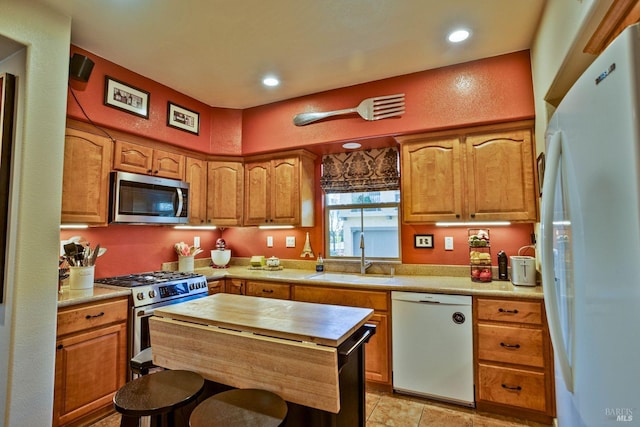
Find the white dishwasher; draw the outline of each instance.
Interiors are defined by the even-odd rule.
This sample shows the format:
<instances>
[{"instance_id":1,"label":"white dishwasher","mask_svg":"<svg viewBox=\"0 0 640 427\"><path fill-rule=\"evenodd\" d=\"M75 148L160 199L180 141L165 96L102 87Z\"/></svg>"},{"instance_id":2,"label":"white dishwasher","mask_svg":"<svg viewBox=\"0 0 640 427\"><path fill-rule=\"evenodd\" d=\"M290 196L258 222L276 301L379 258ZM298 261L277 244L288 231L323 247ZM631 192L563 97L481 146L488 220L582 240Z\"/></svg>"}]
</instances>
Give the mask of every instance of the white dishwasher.
<instances>
[{"instance_id":1,"label":"white dishwasher","mask_svg":"<svg viewBox=\"0 0 640 427\"><path fill-rule=\"evenodd\" d=\"M420 293L392 291L392 330L393 388L397 391L474 407L472 307L472 298L468 296Z\"/></svg>"}]
</instances>

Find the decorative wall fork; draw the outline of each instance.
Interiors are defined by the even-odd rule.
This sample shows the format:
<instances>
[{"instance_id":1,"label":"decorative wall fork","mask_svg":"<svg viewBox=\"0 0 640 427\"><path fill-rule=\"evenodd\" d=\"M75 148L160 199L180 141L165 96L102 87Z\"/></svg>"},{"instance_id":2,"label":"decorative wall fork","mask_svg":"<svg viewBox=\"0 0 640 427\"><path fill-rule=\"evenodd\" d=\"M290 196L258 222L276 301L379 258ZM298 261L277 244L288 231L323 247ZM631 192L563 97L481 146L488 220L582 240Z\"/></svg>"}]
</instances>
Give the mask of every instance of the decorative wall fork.
<instances>
[{"instance_id":1,"label":"decorative wall fork","mask_svg":"<svg viewBox=\"0 0 640 427\"><path fill-rule=\"evenodd\" d=\"M357 113L364 119L370 121L383 119L401 115L405 112L404 93L400 94L388 95L364 99L357 107L353 108L323 112L313 112L297 114L293 119L295 126L303 126L333 116Z\"/></svg>"}]
</instances>

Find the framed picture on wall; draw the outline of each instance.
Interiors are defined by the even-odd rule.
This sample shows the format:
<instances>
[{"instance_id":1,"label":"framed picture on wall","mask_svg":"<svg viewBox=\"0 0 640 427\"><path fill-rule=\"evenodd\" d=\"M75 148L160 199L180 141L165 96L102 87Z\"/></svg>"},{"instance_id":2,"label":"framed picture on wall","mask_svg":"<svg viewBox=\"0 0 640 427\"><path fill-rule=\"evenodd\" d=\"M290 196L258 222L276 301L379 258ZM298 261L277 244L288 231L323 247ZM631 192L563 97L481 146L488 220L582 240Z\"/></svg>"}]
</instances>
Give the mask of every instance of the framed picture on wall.
<instances>
[{"instance_id":1,"label":"framed picture on wall","mask_svg":"<svg viewBox=\"0 0 640 427\"><path fill-rule=\"evenodd\" d=\"M4 302L4 292L5 278L4 274L6 261L6 249L9 230L8 224L9 212L9 199L11 176L11 163L13 147L13 138L15 102L16 77L10 74L0 74L0 111L1 115L0 120L0 212L0 227L2 231L0 242L0 303Z\"/></svg>"},{"instance_id":2,"label":"framed picture on wall","mask_svg":"<svg viewBox=\"0 0 640 427\"><path fill-rule=\"evenodd\" d=\"M149 92L139 89L117 80L109 76L105 76L105 83L104 104L111 107L148 119L149 117L149 102L150 96Z\"/></svg>"},{"instance_id":3,"label":"framed picture on wall","mask_svg":"<svg viewBox=\"0 0 640 427\"><path fill-rule=\"evenodd\" d=\"M168 104L167 125L185 131L198 135L199 133L199 113L173 103L169 100Z\"/></svg>"}]
</instances>

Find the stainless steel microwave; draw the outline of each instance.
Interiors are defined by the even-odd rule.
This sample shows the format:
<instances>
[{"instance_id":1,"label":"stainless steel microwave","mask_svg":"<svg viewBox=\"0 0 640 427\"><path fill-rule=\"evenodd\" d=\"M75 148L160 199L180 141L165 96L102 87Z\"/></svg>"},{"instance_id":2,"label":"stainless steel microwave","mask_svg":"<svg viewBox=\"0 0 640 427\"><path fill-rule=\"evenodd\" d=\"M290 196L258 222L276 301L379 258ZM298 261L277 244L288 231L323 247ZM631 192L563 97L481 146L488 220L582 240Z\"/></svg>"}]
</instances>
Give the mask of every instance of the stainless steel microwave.
<instances>
[{"instance_id":1,"label":"stainless steel microwave","mask_svg":"<svg viewBox=\"0 0 640 427\"><path fill-rule=\"evenodd\" d=\"M111 181L110 214L109 223L159 224L183 224L188 222L189 192L189 184L183 181L125 172L111 172Z\"/></svg>"}]
</instances>

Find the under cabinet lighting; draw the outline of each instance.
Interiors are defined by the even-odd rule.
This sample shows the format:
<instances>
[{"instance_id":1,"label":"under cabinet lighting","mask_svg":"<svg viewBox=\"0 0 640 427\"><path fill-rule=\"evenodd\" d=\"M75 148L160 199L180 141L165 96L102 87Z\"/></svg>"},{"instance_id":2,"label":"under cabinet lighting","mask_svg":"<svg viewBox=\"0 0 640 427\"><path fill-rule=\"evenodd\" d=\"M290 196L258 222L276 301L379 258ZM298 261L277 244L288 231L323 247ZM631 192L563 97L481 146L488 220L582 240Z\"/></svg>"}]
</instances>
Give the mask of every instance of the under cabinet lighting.
<instances>
[{"instance_id":1,"label":"under cabinet lighting","mask_svg":"<svg viewBox=\"0 0 640 427\"><path fill-rule=\"evenodd\" d=\"M61 224L60 227L60 229L87 229L89 225L85 224Z\"/></svg>"},{"instance_id":2,"label":"under cabinet lighting","mask_svg":"<svg viewBox=\"0 0 640 427\"><path fill-rule=\"evenodd\" d=\"M264 225L257 227L260 229L264 229L262 230L269 229L292 229L295 227L292 225Z\"/></svg>"},{"instance_id":3,"label":"under cabinet lighting","mask_svg":"<svg viewBox=\"0 0 640 427\"><path fill-rule=\"evenodd\" d=\"M488 221L486 222L436 222L435 225L439 227L471 227L480 226L484 227L495 226L508 226L512 224L507 221Z\"/></svg>"},{"instance_id":4,"label":"under cabinet lighting","mask_svg":"<svg viewBox=\"0 0 640 427\"><path fill-rule=\"evenodd\" d=\"M347 142L342 145L343 148L348 149L356 149L361 148L361 144L356 142Z\"/></svg>"},{"instance_id":5,"label":"under cabinet lighting","mask_svg":"<svg viewBox=\"0 0 640 427\"><path fill-rule=\"evenodd\" d=\"M218 227L211 225L191 226L185 225L177 225L179 226L174 226L174 229L187 230L214 230Z\"/></svg>"}]
</instances>

